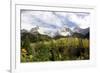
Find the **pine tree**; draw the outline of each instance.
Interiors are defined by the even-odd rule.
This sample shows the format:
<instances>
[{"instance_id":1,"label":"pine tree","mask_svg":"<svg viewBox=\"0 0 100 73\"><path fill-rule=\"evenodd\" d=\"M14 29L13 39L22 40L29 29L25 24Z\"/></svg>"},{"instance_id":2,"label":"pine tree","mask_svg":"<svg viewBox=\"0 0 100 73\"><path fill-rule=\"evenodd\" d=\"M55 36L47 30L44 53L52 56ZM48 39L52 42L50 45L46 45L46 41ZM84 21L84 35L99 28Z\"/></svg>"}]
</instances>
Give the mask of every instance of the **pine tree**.
<instances>
[{"instance_id":1,"label":"pine tree","mask_svg":"<svg viewBox=\"0 0 100 73\"><path fill-rule=\"evenodd\" d=\"M26 36L23 42L23 49L24 47L27 51L29 55L32 54L32 50L30 46L30 40L28 36Z\"/></svg>"}]
</instances>

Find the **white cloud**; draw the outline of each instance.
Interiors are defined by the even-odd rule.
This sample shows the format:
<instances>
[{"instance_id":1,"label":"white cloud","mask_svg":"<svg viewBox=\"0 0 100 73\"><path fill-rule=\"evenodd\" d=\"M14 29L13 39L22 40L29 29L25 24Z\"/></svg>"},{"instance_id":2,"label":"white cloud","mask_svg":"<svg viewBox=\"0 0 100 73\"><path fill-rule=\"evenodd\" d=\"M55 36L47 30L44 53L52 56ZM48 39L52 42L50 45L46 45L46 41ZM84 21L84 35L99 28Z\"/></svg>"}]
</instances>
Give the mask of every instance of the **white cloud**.
<instances>
[{"instance_id":1,"label":"white cloud","mask_svg":"<svg viewBox=\"0 0 100 73\"><path fill-rule=\"evenodd\" d=\"M22 13L22 24L24 21L26 23L36 24L36 25L38 24L38 25L41 25L42 24L42 25L52 25L56 27L57 26L57 27L61 27L62 26L62 23L61 20L54 15L52 14L52 12L43 12L43 11L26 11ZM43 24L43 23L39 22L39 18L42 21L48 24ZM38 23L36 24L36 23Z\"/></svg>"},{"instance_id":2,"label":"white cloud","mask_svg":"<svg viewBox=\"0 0 100 73\"><path fill-rule=\"evenodd\" d=\"M43 27L46 26L46 27L44 28L49 27L50 30L52 28L52 25L56 27L56 26L59 27L63 27L63 22L62 24L62 19L58 17L51 12L37 11L23 11L21 15L21 23L22 29L26 29L29 30L35 26L38 25ZM76 24L81 28L84 29L89 27L89 22L90 16L88 15L83 14L85 13L80 13L78 16L77 13L71 13L67 12L69 13L65 12L57 12L57 14L67 18L68 21L68 19ZM64 23L69 24L65 21L63 21ZM82 15L84 17L79 17ZM38 19L42 20L40 21L40 23ZM50 24L51 26L51 27L49 26ZM43 22L45 23L42 23Z\"/></svg>"},{"instance_id":3,"label":"white cloud","mask_svg":"<svg viewBox=\"0 0 100 73\"><path fill-rule=\"evenodd\" d=\"M26 23L22 23L21 25L21 29L27 29L29 31L33 28L35 27L31 24Z\"/></svg>"},{"instance_id":4,"label":"white cloud","mask_svg":"<svg viewBox=\"0 0 100 73\"><path fill-rule=\"evenodd\" d=\"M80 28L84 29L89 27L90 23L90 16L89 15L85 16L83 17L85 18L82 18L78 17L75 13L71 13L69 16L70 21L71 21L77 24Z\"/></svg>"}]
</instances>

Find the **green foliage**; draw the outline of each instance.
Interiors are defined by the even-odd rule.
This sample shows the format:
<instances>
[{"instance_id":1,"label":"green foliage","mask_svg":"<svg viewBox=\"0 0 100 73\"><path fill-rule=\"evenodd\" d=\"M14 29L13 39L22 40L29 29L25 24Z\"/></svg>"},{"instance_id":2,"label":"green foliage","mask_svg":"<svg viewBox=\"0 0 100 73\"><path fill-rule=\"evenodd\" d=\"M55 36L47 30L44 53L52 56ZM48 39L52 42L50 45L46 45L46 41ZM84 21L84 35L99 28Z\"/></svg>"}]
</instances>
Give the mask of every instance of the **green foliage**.
<instances>
[{"instance_id":1,"label":"green foliage","mask_svg":"<svg viewBox=\"0 0 100 73\"><path fill-rule=\"evenodd\" d=\"M25 48L27 50L28 54L32 54L32 50L30 46L30 41L28 36L26 36L24 40L25 41L21 41L21 48Z\"/></svg>"},{"instance_id":2,"label":"green foliage","mask_svg":"<svg viewBox=\"0 0 100 73\"><path fill-rule=\"evenodd\" d=\"M44 38L40 41L34 42L34 43L29 40L27 36L26 38L23 42L23 46L22 44L21 48L26 48L26 49L28 53L28 54L24 56L22 54L21 57L21 61L24 62L31 62L38 61L36 62L40 61L38 62L43 61L57 61L72 60L82 60L89 59L89 39L84 38L70 37L65 38L64 36L64 38L54 39L43 40Z\"/></svg>"}]
</instances>

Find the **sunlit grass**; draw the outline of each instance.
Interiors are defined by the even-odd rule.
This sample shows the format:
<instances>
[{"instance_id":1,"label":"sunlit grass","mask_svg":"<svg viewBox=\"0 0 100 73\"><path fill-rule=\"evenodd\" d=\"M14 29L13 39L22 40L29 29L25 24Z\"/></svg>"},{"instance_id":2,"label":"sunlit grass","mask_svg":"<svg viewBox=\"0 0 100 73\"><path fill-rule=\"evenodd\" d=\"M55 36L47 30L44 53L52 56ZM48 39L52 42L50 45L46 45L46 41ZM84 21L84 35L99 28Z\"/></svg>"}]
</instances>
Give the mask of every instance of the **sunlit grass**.
<instances>
[{"instance_id":1,"label":"sunlit grass","mask_svg":"<svg viewBox=\"0 0 100 73\"><path fill-rule=\"evenodd\" d=\"M25 50L21 49L24 50L20 52L22 53L21 55L21 61L23 62L27 62L42 61L55 61L60 60L58 61L69 60L79 60L84 59L82 60L89 59L89 40L85 38L84 39L80 38L77 38L69 37L67 38L61 38L56 40L52 39L49 41L41 41L34 43L30 43L30 47L31 47L30 49L32 50L31 54L26 54L23 52L28 52L24 49Z\"/></svg>"}]
</instances>

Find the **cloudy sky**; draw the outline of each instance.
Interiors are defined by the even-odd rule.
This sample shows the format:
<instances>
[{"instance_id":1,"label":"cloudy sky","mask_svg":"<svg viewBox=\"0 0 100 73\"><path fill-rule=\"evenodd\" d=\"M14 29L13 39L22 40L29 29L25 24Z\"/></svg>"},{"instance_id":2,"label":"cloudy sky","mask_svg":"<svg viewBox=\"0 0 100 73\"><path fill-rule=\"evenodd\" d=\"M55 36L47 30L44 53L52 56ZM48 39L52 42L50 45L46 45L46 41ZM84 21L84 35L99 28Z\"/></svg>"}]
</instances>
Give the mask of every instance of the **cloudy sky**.
<instances>
[{"instance_id":1,"label":"cloudy sky","mask_svg":"<svg viewBox=\"0 0 100 73\"><path fill-rule=\"evenodd\" d=\"M90 23L89 24L90 18L90 14L88 13L80 12L82 13L76 12L61 12L47 11L34 11L22 10L21 13L21 29L25 29L30 30L30 29L35 27L38 26L42 28L43 29L54 31L61 28L66 27L68 27L72 29L76 27L81 27L79 28L85 29L89 27Z\"/></svg>"}]
</instances>

